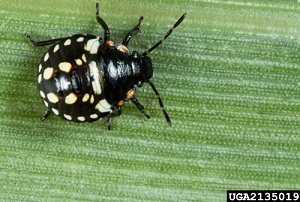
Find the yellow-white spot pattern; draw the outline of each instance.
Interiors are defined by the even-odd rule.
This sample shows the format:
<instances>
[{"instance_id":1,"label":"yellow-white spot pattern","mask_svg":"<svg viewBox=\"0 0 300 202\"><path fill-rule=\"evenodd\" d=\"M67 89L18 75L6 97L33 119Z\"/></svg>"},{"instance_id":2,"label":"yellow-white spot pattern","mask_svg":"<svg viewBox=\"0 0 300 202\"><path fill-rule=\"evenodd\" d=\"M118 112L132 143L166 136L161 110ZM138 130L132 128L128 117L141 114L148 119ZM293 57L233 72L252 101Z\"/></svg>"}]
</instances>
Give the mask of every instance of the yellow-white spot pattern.
<instances>
[{"instance_id":1,"label":"yellow-white spot pattern","mask_svg":"<svg viewBox=\"0 0 300 202\"><path fill-rule=\"evenodd\" d=\"M58 63L60 64L58 65L60 70L66 72L66 73L71 72L69 71L73 68L72 67L71 63L67 62L60 62L62 63Z\"/></svg>"},{"instance_id":2,"label":"yellow-white spot pattern","mask_svg":"<svg viewBox=\"0 0 300 202\"><path fill-rule=\"evenodd\" d=\"M82 37L80 37L75 41L79 42L83 42L84 40L84 38Z\"/></svg>"},{"instance_id":3,"label":"yellow-white spot pattern","mask_svg":"<svg viewBox=\"0 0 300 202\"><path fill-rule=\"evenodd\" d=\"M100 101L95 107L96 109L103 113L106 112L112 112L111 107L111 105L105 100L107 99L104 99Z\"/></svg>"},{"instance_id":4,"label":"yellow-white spot pattern","mask_svg":"<svg viewBox=\"0 0 300 202\"><path fill-rule=\"evenodd\" d=\"M81 116L77 117L78 120L83 122L84 120L85 122L85 117Z\"/></svg>"},{"instance_id":5,"label":"yellow-white spot pattern","mask_svg":"<svg viewBox=\"0 0 300 202\"><path fill-rule=\"evenodd\" d=\"M43 75L44 79L47 80L51 78L54 72L54 69L52 67L48 67L44 70Z\"/></svg>"},{"instance_id":6,"label":"yellow-white spot pattern","mask_svg":"<svg viewBox=\"0 0 300 202\"><path fill-rule=\"evenodd\" d=\"M52 111L55 115L59 115L59 111L57 109L53 108L52 107Z\"/></svg>"},{"instance_id":7,"label":"yellow-white spot pattern","mask_svg":"<svg viewBox=\"0 0 300 202\"><path fill-rule=\"evenodd\" d=\"M72 120L72 117L70 115L64 114L62 115L68 120Z\"/></svg>"},{"instance_id":8,"label":"yellow-white spot pattern","mask_svg":"<svg viewBox=\"0 0 300 202\"><path fill-rule=\"evenodd\" d=\"M88 93L84 94L84 95L82 99L82 102L87 102L89 98L90 97Z\"/></svg>"},{"instance_id":9,"label":"yellow-white spot pattern","mask_svg":"<svg viewBox=\"0 0 300 202\"><path fill-rule=\"evenodd\" d=\"M65 46L67 46L71 44L71 39L67 39L64 43Z\"/></svg>"},{"instance_id":10,"label":"yellow-white spot pattern","mask_svg":"<svg viewBox=\"0 0 300 202\"><path fill-rule=\"evenodd\" d=\"M98 115L96 114L92 114L91 113L90 118L94 119L98 118Z\"/></svg>"},{"instance_id":11,"label":"yellow-white spot pattern","mask_svg":"<svg viewBox=\"0 0 300 202\"><path fill-rule=\"evenodd\" d=\"M47 96L48 100L52 103L57 103L59 100L58 96L56 94L52 93L48 93Z\"/></svg>"},{"instance_id":12,"label":"yellow-white spot pattern","mask_svg":"<svg viewBox=\"0 0 300 202\"><path fill-rule=\"evenodd\" d=\"M65 102L67 104L72 104L76 102L77 100L77 95L73 93L70 93L67 97L66 95Z\"/></svg>"},{"instance_id":13,"label":"yellow-white spot pattern","mask_svg":"<svg viewBox=\"0 0 300 202\"><path fill-rule=\"evenodd\" d=\"M58 44L54 47L53 52L54 53L59 50L59 44Z\"/></svg>"},{"instance_id":14,"label":"yellow-white spot pattern","mask_svg":"<svg viewBox=\"0 0 300 202\"><path fill-rule=\"evenodd\" d=\"M79 66L81 66L83 63L81 59L75 59L76 64Z\"/></svg>"}]
</instances>

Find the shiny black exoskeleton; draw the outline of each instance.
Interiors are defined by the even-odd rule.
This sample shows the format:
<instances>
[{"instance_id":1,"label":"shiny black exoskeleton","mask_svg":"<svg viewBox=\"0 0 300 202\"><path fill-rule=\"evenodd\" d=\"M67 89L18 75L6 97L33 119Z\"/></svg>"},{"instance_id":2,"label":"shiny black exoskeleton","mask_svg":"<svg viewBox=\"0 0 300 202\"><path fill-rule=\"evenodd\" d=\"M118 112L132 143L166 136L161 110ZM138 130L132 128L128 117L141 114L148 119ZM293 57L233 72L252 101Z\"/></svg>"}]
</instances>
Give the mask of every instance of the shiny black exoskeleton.
<instances>
[{"instance_id":1,"label":"shiny black exoskeleton","mask_svg":"<svg viewBox=\"0 0 300 202\"><path fill-rule=\"evenodd\" d=\"M64 119L76 122L91 122L102 118L106 118L108 122L108 129L110 129L110 118L121 115L121 106L130 99L147 118L151 117L144 112L144 106L139 103L135 96L135 85L141 87L143 83L147 83L151 86L159 101L160 107L163 112L167 122L171 127L171 121L167 113L164 108L162 101L158 92L153 84L149 79L153 76L153 66L151 60L147 55L162 43L183 20L187 14L183 14L179 19L160 41L143 53L139 55L135 50L130 55L127 46L132 36L137 34L140 28L143 18L142 16L137 25L127 33L121 44L110 40L110 32L108 27L104 20L99 16L99 5L96 3L96 18L98 22L104 30L104 39L97 36L84 34L79 34L64 38L59 38L45 41L35 42L29 35L25 34L25 36L33 45L38 46L52 45L40 60L37 79L39 94L48 110L41 120L45 120L51 112L52 113Z\"/></svg>"}]
</instances>

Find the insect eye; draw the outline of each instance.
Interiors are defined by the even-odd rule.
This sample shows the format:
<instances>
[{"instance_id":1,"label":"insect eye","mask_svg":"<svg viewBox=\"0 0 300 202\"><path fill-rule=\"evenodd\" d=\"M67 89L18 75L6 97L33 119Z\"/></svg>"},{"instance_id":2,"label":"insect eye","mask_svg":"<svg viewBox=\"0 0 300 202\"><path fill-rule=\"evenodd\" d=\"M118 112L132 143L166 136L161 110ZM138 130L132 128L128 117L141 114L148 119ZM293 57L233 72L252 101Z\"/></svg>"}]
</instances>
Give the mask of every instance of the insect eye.
<instances>
[{"instance_id":1,"label":"insect eye","mask_svg":"<svg viewBox=\"0 0 300 202\"><path fill-rule=\"evenodd\" d=\"M143 85L143 84L140 80L137 84L138 87L142 87Z\"/></svg>"},{"instance_id":2,"label":"insect eye","mask_svg":"<svg viewBox=\"0 0 300 202\"><path fill-rule=\"evenodd\" d=\"M132 56L133 54L133 58L138 58L139 56L137 52L138 51L133 51Z\"/></svg>"}]
</instances>

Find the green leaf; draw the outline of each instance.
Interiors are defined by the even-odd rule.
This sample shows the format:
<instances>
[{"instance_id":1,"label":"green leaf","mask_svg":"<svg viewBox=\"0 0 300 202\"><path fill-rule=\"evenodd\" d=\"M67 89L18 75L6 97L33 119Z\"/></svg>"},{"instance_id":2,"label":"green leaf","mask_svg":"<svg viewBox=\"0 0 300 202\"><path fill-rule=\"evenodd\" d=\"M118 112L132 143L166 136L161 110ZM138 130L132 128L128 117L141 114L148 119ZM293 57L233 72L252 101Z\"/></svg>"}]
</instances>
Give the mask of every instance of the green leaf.
<instances>
[{"instance_id":1,"label":"green leaf","mask_svg":"<svg viewBox=\"0 0 300 202\"><path fill-rule=\"evenodd\" d=\"M113 39L118 42L137 22L141 15L145 17L140 33L130 41L130 50L145 51L161 38L172 25L185 11L189 14L183 22L162 45L150 54L156 70L152 80L160 93L173 124L172 128L168 127L152 89L147 85L137 89L137 96L152 118L147 121L131 103L125 104L121 116L112 120L112 131L107 131L105 121L83 124L72 123L51 115L44 123L38 120L46 111L36 91L36 73L39 60L48 47L36 48L23 38L23 33L29 33L36 41L68 36L78 33L88 33L103 36L103 31L95 20L95 1L35 1L31 0L17 1L1 0L0 5L0 150L0 201L160 201L225 201L227 189L299 189L300 185L300 53L300 42L299 1L280 0L276 1L260 0L249 1L235 0L203 0L185 1L177 0L151 1L123 0L99 2L101 15L109 25Z\"/></svg>"}]
</instances>

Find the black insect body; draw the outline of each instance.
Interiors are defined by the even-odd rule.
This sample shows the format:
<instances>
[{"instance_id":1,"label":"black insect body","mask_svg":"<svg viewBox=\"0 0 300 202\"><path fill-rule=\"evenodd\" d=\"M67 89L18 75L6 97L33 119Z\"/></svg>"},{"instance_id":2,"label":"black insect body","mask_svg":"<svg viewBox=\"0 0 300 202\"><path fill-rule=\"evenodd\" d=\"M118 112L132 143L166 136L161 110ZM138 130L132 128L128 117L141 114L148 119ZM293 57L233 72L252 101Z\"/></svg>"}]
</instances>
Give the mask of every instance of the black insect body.
<instances>
[{"instance_id":1,"label":"black insect body","mask_svg":"<svg viewBox=\"0 0 300 202\"><path fill-rule=\"evenodd\" d=\"M134 51L130 55L127 46L132 36L139 32L143 17L141 17L138 23L134 28L130 30L121 43L116 43L110 39L110 32L108 27L104 20L99 15L99 7L96 3L96 18L98 22L104 30L104 39L97 36L84 34L78 34L70 37L53 39L45 41L35 42L29 35L25 34L25 36L33 45L38 46L52 45L41 59L38 68L37 82L39 94L48 110L42 118L44 120L52 113L64 119L76 122L92 122L102 118L106 118L108 129L110 129L110 118L121 115L121 106L130 99L147 118L151 117L144 112L144 106L135 98L135 85L141 87L143 83L147 83L151 86L159 101L160 107L163 112L167 122L171 127L171 121L167 113L164 108L161 98L153 83L149 80L153 74L153 66L151 60L147 55L162 43L183 20L187 14L183 14L170 30L166 34L164 37L148 50L141 54Z\"/></svg>"}]
</instances>

